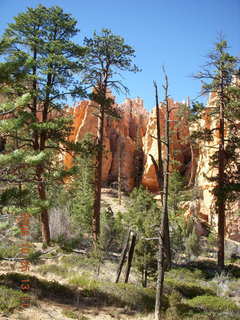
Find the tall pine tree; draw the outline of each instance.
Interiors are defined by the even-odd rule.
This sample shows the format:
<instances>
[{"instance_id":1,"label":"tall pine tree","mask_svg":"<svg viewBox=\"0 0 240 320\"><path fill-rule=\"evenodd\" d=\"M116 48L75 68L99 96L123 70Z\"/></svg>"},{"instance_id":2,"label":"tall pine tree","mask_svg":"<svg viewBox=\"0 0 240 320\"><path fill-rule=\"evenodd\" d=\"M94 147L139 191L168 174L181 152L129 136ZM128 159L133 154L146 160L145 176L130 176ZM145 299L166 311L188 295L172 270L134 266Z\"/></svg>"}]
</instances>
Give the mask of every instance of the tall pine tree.
<instances>
[{"instance_id":1,"label":"tall pine tree","mask_svg":"<svg viewBox=\"0 0 240 320\"><path fill-rule=\"evenodd\" d=\"M218 126L204 133L207 139L211 139L211 137L217 133L219 138L219 144L218 149L213 155L211 163L212 167L217 169L217 176L211 178L210 180L216 183L213 192L215 199L215 208L218 219L218 265L220 272L224 267L224 244L225 234L226 212L226 205L228 200L232 198L233 190L239 191L239 173L237 173L239 168L239 160L237 155L240 141L236 131L239 125L240 100L239 99L239 89L233 82L233 78L236 70L238 59L230 55L227 50L228 49L227 42L221 38L216 44L214 50L209 55L209 60L203 70L196 75L196 78L201 79L203 83L202 89L203 93L210 93L216 97L216 106L210 115L218 121ZM233 170L235 174L230 173Z\"/></svg>"},{"instance_id":2,"label":"tall pine tree","mask_svg":"<svg viewBox=\"0 0 240 320\"><path fill-rule=\"evenodd\" d=\"M100 34L94 33L93 38L85 38L84 44L87 46L87 53L84 60L86 67L84 71L84 82L92 87L93 92L89 97L96 102L98 106L97 108L98 126L97 140L98 150L96 156L95 185L94 206L94 210L92 222L92 228L93 238L96 244L100 231L100 211L101 195L102 173L103 150L105 118L108 116L119 117L116 111L112 106L114 101L109 95L109 88L117 91L122 90L128 91L127 89L119 79L118 76L119 71L129 71L136 72L140 70L134 65L132 61L135 51L131 46L127 45L122 37L114 35L110 30L104 28Z\"/></svg>"},{"instance_id":3,"label":"tall pine tree","mask_svg":"<svg viewBox=\"0 0 240 320\"><path fill-rule=\"evenodd\" d=\"M78 146L68 141L72 123L71 118L67 116L63 106L63 102L67 95L80 96L83 92L80 84L76 79L76 75L81 72L82 68L79 57L83 56L85 50L70 39L77 34L76 21L70 14L64 13L62 9L56 6L49 8L40 5L35 8L28 8L26 12L20 14L16 17L14 23L10 23L3 36L2 43L6 44L2 52L6 61L0 64L0 74L6 73L4 90L7 103L12 103L19 97L23 97L25 101L20 101L14 110L10 118L1 121L0 126L1 133L7 138L7 150L0 157L1 170L0 175L0 181L8 183L1 200L7 206L8 200L15 205L8 210L13 211L23 210L38 213L40 217L43 242L49 246L50 240L48 209L50 202L48 195L51 185L57 181L63 181L63 177L68 173L62 166L59 156L61 152L76 150ZM23 199L24 194L26 202L16 203L16 197ZM16 184L21 186L16 192Z\"/></svg>"}]
</instances>

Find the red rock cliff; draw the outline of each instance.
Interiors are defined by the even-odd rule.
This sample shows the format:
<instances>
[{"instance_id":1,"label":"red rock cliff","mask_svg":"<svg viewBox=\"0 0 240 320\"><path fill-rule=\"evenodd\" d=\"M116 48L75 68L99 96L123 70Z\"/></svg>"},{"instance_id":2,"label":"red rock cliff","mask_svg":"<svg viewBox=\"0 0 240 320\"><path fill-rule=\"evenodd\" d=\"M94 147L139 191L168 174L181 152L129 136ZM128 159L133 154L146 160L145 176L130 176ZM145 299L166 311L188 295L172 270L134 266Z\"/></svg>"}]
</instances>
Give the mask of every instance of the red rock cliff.
<instances>
[{"instance_id":1,"label":"red rock cliff","mask_svg":"<svg viewBox=\"0 0 240 320\"><path fill-rule=\"evenodd\" d=\"M142 147L142 141L144 134L145 136L149 116L148 112L144 109L143 102L140 98L128 99L122 104L115 104L114 106L119 112L121 116L121 120L114 120L108 117L105 122L104 135L104 146L105 148L103 166L103 183L110 183L117 180L118 172L120 148L122 148L122 156L121 167L123 184L125 191L130 191L134 187L135 175L135 154L138 146ZM71 137L72 141L78 141L82 139L86 133L97 134L97 119L94 113L97 107L92 101L83 101L73 108L69 109L73 116L74 123L73 124L74 128ZM64 162L67 167L71 166L72 160L70 156L66 156Z\"/></svg>"}]
</instances>

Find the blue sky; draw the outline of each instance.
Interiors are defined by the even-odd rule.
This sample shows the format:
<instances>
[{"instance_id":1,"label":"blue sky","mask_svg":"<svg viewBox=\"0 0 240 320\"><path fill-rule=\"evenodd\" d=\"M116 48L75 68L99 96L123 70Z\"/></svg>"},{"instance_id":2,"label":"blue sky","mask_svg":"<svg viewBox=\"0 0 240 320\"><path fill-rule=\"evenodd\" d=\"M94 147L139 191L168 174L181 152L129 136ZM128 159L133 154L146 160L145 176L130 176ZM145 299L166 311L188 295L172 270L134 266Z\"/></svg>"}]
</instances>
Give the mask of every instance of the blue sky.
<instances>
[{"instance_id":1,"label":"blue sky","mask_svg":"<svg viewBox=\"0 0 240 320\"><path fill-rule=\"evenodd\" d=\"M138 96L144 99L145 107L150 110L154 105L154 93L152 81L156 80L161 88L162 78L161 66L164 65L169 77L169 92L172 98L177 101L183 101L188 95L192 100L199 95L201 85L199 81L192 79L191 75L197 72L206 61L206 56L213 47L219 33L222 32L229 44L231 54L240 56L240 0L147 0L123 0L119 1L107 0L88 0L0 0L0 36L9 22L13 22L13 17L22 12L28 7L34 7L40 4L47 6L57 5L63 8L67 13L71 13L78 21L80 33L76 39L80 44L85 36L91 36L94 31L99 31L103 28L110 28L114 33L123 36L127 44L132 45L136 51L136 63L143 71L136 74L124 74L124 83L130 90L129 97L133 98ZM125 98L118 97L119 102ZM161 89L160 95L161 99L163 94Z\"/></svg>"}]
</instances>

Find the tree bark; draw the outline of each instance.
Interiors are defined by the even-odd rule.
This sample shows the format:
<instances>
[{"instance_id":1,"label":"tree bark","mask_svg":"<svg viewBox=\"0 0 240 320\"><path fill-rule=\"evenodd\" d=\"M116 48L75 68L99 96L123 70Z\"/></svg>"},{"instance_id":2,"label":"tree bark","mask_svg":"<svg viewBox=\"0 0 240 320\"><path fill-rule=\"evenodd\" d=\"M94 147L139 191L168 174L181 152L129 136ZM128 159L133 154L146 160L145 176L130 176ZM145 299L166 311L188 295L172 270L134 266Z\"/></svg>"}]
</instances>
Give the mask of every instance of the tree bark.
<instances>
[{"instance_id":1,"label":"tree bark","mask_svg":"<svg viewBox=\"0 0 240 320\"><path fill-rule=\"evenodd\" d=\"M128 233L124 246L122 252L120 259L116 278L115 283L118 283L121 273L123 266L127 253L129 245L130 236L131 234L131 230L129 230Z\"/></svg>"},{"instance_id":2,"label":"tree bark","mask_svg":"<svg viewBox=\"0 0 240 320\"><path fill-rule=\"evenodd\" d=\"M161 138L161 134L160 115L159 105L158 94L158 90L156 82L154 82L155 90L156 108L156 112L157 130L157 136L158 154L158 167L159 185L159 191L162 192L163 186L162 187L163 181L163 168L162 153Z\"/></svg>"},{"instance_id":3,"label":"tree bark","mask_svg":"<svg viewBox=\"0 0 240 320\"><path fill-rule=\"evenodd\" d=\"M127 283L129 278L130 271L132 263L134 252L136 241L136 235L137 234L133 233L132 234L131 242L128 254L127 264L126 268L125 277L125 281L123 282Z\"/></svg>"},{"instance_id":4,"label":"tree bark","mask_svg":"<svg viewBox=\"0 0 240 320\"><path fill-rule=\"evenodd\" d=\"M224 252L225 226L225 199L223 190L224 188L224 171L225 167L224 134L224 94L223 75L221 70L221 78L222 80L220 86L220 110L219 129L220 141L219 146L218 181L218 192L217 203L218 225L218 266L220 272L224 269Z\"/></svg>"},{"instance_id":5,"label":"tree bark","mask_svg":"<svg viewBox=\"0 0 240 320\"><path fill-rule=\"evenodd\" d=\"M165 122L165 135L166 151L166 155L164 169L163 197L163 209L161 223L159 232L158 243L159 247L158 252L158 273L156 287L155 315L155 320L161 320L161 314L162 300L164 280L165 266L165 255L167 260L166 260L167 264L171 263L170 239L171 238L167 238L167 233L169 236L168 208L168 196L169 174L170 150L169 120L170 113L169 109L168 94L168 80L167 76L164 71L165 77L165 83L164 87L165 93L165 105L166 109ZM166 231L166 225L168 228ZM167 252L165 253L165 249ZM170 261L168 261L169 257Z\"/></svg>"},{"instance_id":6,"label":"tree bark","mask_svg":"<svg viewBox=\"0 0 240 320\"><path fill-rule=\"evenodd\" d=\"M49 246L50 244L50 236L49 221L48 210L46 209L42 209L41 211L40 220L41 224L42 240L44 245ZM37 185L39 197L41 201L46 201L46 194L44 182L42 180L43 169L42 166L39 165L36 170L37 170L38 185Z\"/></svg>"},{"instance_id":7,"label":"tree bark","mask_svg":"<svg viewBox=\"0 0 240 320\"><path fill-rule=\"evenodd\" d=\"M190 178L188 183L188 187L190 187L194 185L195 169L196 163L194 162L196 162L194 154L194 150L193 145L190 141L191 158L191 165Z\"/></svg>"},{"instance_id":8,"label":"tree bark","mask_svg":"<svg viewBox=\"0 0 240 320\"><path fill-rule=\"evenodd\" d=\"M94 202L93 209L92 230L94 243L96 244L98 240L100 232L100 218L101 198L101 194L102 174L102 170L103 148L104 126L105 111L104 113L104 105L100 106L100 115L98 119L98 149L96 157L95 183Z\"/></svg>"},{"instance_id":9,"label":"tree bark","mask_svg":"<svg viewBox=\"0 0 240 320\"><path fill-rule=\"evenodd\" d=\"M158 155L158 162L156 162L156 161L152 155L150 155L151 158L154 166L160 191L162 204L163 204L163 187L164 179L162 155L161 131L160 118L159 102L158 97L158 90L156 82L154 81L155 92L156 110L157 132ZM171 254L170 243L169 226L169 222L168 215L166 216L163 237L164 245L166 256L166 266L167 268L171 268ZM165 139L166 140L168 134L168 141L169 139L169 114L168 101L168 97L165 97L166 108ZM166 146L167 148L170 146L167 146L167 140L166 142Z\"/></svg>"}]
</instances>

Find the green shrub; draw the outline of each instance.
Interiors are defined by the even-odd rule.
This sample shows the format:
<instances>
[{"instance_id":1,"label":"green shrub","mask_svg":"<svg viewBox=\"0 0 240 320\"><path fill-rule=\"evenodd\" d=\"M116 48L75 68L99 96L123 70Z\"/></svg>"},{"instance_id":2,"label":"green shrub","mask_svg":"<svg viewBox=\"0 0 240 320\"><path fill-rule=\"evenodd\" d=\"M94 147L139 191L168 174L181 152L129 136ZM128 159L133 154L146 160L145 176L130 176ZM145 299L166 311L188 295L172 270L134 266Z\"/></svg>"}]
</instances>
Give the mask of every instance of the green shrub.
<instances>
[{"instance_id":1,"label":"green shrub","mask_svg":"<svg viewBox=\"0 0 240 320\"><path fill-rule=\"evenodd\" d=\"M6 287L1 285L0 288L0 312L2 313L6 313L13 312L13 310L20 307L21 303L21 298L25 297L29 296L28 295L19 290L18 291L13 289L7 288Z\"/></svg>"},{"instance_id":2,"label":"green shrub","mask_svg":"<svg viewBox=\"0 0 240 320\"><path fill-rule=\"evenodd\" d=\"M0 257L11 258L17 256L19 254L20 256L20 247L16 245L11 245L7 246L8 245L4 246L1 246L0 249Z\"/></svg>"},{"instance_id":3,"label":"green shrub","mask_svg":"<svg viewBox=\"0 0 240 320\"><path fill-rule=\"evenodd\" d=\"M65 239L65 237L63 236L59 236L56 242L57 242L62 249L67 252L71 252L72 250L73 249L78 248L80 243L80 237L73 238L69 239Z\"/></svg>"},{"instance_id":4,"label":"green shrub","mask_svg":"<svg viewBox=\"0 0 240 320\"><path fill-rule=\"evenodd\" d=\"M33 264L37 264L40 260L40 257L42 253L40 252L42 251L31 251L28 256L27 259L28 260Z\"/></svg>"},{"instance_id":5,"label":"green shrub","mask_svg":"<svg viewBox=\"0 0 240 320\"><path fill-rule=\"evenodd\" d=\"M83 295L88 296L94 296L96 295L99 288L99 284L97 280L94 279L89 277L89 274L83 273L82 275L78 275L74 277L73 277L69 280L69 284L80 287L82 290L83 288Z\"/></svg>"},{"instance_id":6,"label":"green shrub","mask_svg":"<svg viewBox=\"0 0 240 320\"><path fill-rule=\"evenodd\" d=\"M190 259L193 257L198 257L201 251L200 243L200 239L196 232L195 228L194 227L192 231L189 235L185 240L185 247L186 253L189 259Z\"/></svg>"},{"instance_id":7,"label":"green shrub","mask_svg":"<svg viewBox=\"0 0 240 320\"><path fill-rule=\"evenodd\" d=\"M186 302L189 306L200 309L201 310L207 312L207 311L222 312L239 312L239 316L240 314L240 308L233 302L231 300L224 297L220 297L207 295L201 295L203 296L198 296Z\"/></svg>"},{"instance_id":8,"label":"green shrub","mask_svg":"<svg viewBox=\"0 0 240 320\"><path fill-rule=\"evenodd\" d=\"M166 279L166 285L176 290L181 293L184 297L189 298L191 298L202 295L214 295L216 294L214 290L198 285L194 282L187 282L171 279Z\"/></svg>"},{"instance_id":9,"label":"green shrub","mask_svg":"<svg viewBox=\"0 0 240 320\"><path fill-rule=\"evenodd\" d=\"M52 273L62 277L66 277L67 276L69 272L68 271L64 266L52 264L48 264L50 265L43 265L39 267L38 268L37 270L40 274L45 275L48 273Z\"/></svg>"},{"instance_id":10,"label":"green shrub","mask_svg":"<svg viewBox=\"0 0 240 320\"><path fill-rule=\"evenodd\" d=\"M217 268L216 262L206 260L204 261L191 261L184 265L185 268L190 270L193 271L197 270L201 270L202 273L204 278L206 279L210 279L214 277L218 271L218 266Z\"/></svg>"},{"instance_id":11,"label":"green shrub","mask_svg":"<svg viewBox=\"0 0 240 320\"><path fill-rule=\"evenodd\" d=\"M117 284L109 282L102 282L91 278L86 274L85 275L74 277L68 282L72 285L79 286L81 289L81 295L99 297L101 304L108 305L112 305L120 307L124 307L126 306L133 310L144 311L150 311L154 310L155 300L155 290L148 288L139 287L131 284L125 284L121 283ZM168 300L164 295L164 310L169 306Z\"/></svg>"},{"instance_id":12,"label":"green shrub","mask_svg":"<svg viewBox=\"0 0 240 320\"><path fill-rule=\"evenodd\" d=\"M62 313L63 315L69 318L74 319L79 319L78 315L74 312L70 310L63 310Z\"/></svg>"},{"instance_id":13,"label":"green shrub","mask_svg":"<svg viewBox=\"0 0 240 320\"><path fill-rule=\"evenodd\" d=\"M171 307L175 306L181 302L182 298L182 296L178 291L174 290L173 290L169 296L169 303Z\"/></svg>"},{"instance_id":14,"label":"green shrub","mask_svg":"<svg viewBox=\"0 0 240 320\"><path fill-rule=\"evenodd\" d=\"M36 277L25 274L15 273L4 274L0 275L0 286L1 284L14 289L19 289L21 284L21 280L25 279L29 279L31 285L29 293L35 295L38 299L45 298L50 298L57 301L61 301L64 300L67 304L67 301L72 302L75 296L75 292L69 287L61 284L55 281L51 281L41 280Z\"/></svg>"},{"instance_id":15,"label":"green shrub","mask_svg":"<svg viewBox=\"0 0 240 320\"><path fill-rule=\"evenodd\" d=\"M186 304L182 303L177 303L176 305L172 306L166 310L165 317L166 315L165 320L178 320L185 319L185 316L189 314L192 314L197 311L196 310L190 306Z\"/></svg>"},{"instance_id":16,"label":"green shrub","mask_svg":"<svg viewBox=\"0 0 240 320\"><path fill-rule=\"evenodd\" d=\"M1 222L0 225L0 231L2 231L6 230L9 226L9 222L7 221L3 222Z\"/></svg>"},{"instance_id":17,"label":"green shrub","mask_svg":"<svg viewBox=\"0 0 240 320\"><path fill-rule=\"evenodd\" d=\"M200 280L204 279L204 275L202 271L197 269L195 270L189 270L185 268L176 268L174 269L169 270L171 271L166 272L166 278L170 279L183 280L194 280L198 279Z\"/></svg>"}]
</instances>

